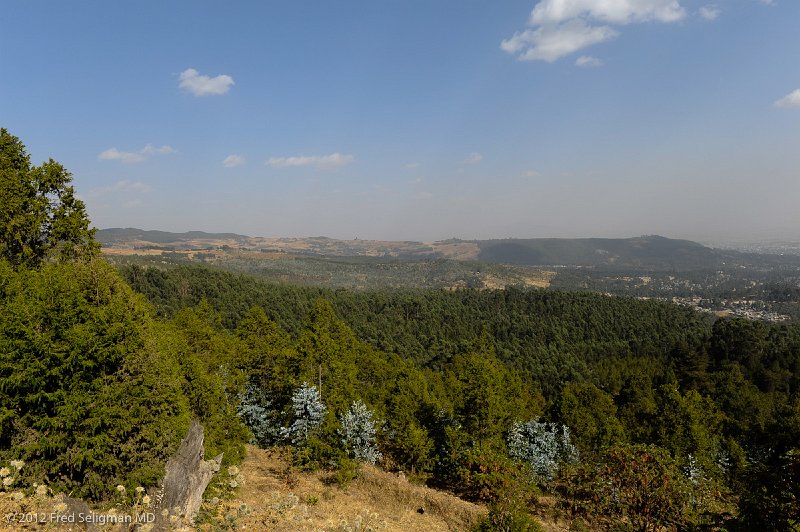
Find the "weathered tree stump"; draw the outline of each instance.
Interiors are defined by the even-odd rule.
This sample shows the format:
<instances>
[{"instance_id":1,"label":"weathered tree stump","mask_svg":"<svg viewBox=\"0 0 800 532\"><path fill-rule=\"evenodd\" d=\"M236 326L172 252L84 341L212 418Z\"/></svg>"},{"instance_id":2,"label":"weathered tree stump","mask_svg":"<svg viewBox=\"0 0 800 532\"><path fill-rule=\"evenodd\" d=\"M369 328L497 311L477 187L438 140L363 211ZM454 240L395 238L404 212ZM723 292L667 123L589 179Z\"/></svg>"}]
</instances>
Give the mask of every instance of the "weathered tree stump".
<instances>
[{"instance_id":1,"label":"weathered tree stump","mask_svg":"<svg viewBox=\"0 0 800 532\"><path fill-rule=\"evenodd\" d=\"M169 530L181 526L192 525L202 502L203 494L214 474L220 470L223 455L221 454L212 460L204 460L204 444L203 427L199 422L193 421L186 436L181 443L176 453L167 463L160 496L156 505L156 530Z\"/></svg>"}]
</instances>

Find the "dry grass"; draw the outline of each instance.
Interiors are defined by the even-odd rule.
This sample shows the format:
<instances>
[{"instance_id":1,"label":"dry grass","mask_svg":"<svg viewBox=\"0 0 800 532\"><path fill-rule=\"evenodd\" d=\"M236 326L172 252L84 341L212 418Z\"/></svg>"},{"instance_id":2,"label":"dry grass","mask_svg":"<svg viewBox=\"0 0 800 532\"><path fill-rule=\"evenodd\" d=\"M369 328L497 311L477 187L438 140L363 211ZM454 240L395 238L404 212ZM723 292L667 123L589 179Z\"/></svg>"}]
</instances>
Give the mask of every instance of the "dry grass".
<instances>
[{"instance_id":1,"label":"dry grass","mask_svg":"<svg viewBox=\"0 0 800 532\"><path fill-rule=\"evenodd\" d=\"M503 276L499 276L490 274L486 274L483 280L484 288L489 289L505 289L508 285L522 284L529 287L542 288L548 288L556 273L552 271L540 270L527 267L510 266L506 265Z\"/></svg>"},{"instance_id":2,"label":"dry grass","mask_svg":"<svg viewBox=\"0 0 800 532\"><path fill-rule=\"evenodd\" d=\"M487 507L467 502L448 493L409 483L405 478L368 465L362 466L360 476L343 489L330 482L330 472L299 473L289 465L287 455L279 450L264 450L248 445L246 459L234 476L240 482L230 499L206 501L196 529L210 532L220 530L321 531L366 531L427 532L464 531L472 529L487 513ZM28 495L22 498L6 492L0 492L0 517L10 514L38 514L45 519L44 524L0 522L0 532L23 530L87 530L82 524L54 524L49 517L52 512L68 514L89 513L89 508L81 501L46 495ZM554 499L541 496L534 511L545 532L566 532L570 526L556 512ZM91 512L107 515L134 514L147 509L139 507L134 509L92 508ZM130 525L107 525L93 529L105 532L120 532L130 529Z\"/></svg>"},{"instance_id":3,"label":"dry grass","mask_svg":"<svg viewBox=\"0 0 800 532\"><path fill-rule=\"evenodd\" d=\"M229 516L228 520L238 528L281 531L344 530L420 531L426 532L468 530L486 514L486 508L462 500L452 495L409 483L406 479L367 465L363 466L359 477L343 489L326 482L326 473L295 473L289 468L285 457L276 451L248 447L246 459L241 468L243 480L234 500L223 503L217 510L220 519Z\"/></svg>"},{"instance_id":4,"label":"dry grass","mask_svg":"<svg viewBox=\"0 0 800 532\"><path fill-rule=\"evenodd\" d=\"M102 253L109 255L117 255L121 256L136 255L159 256L163 254L163 250L149 249L139 249L131 247L126 247L108 246L104 245L101 249Z\"/></svg>"},{"instance_id":5,"label":"dry grass","mask_svg":"<svg viewBox=\"0 0 800 532\"><path fill-rule=\"evenodd\" d=\"M67 497L64 493L53 496L48 494L32 495L19 492L12 493L0 492L0 532L8 532L22 530L65 531L127 532L132 529L135 516L144 512L148 512L148 508L140 506L133 508L108 507L104 508L90 508L84 501ZM146 530L153 526L146 526L140 530Z\"/></svg>"},{"instance_id":6,"label":"dry grass","mask_svg":"<svg viewBox=\"0 0 800 532\"><path fill-rule=\"evenodd\" d=\"M350 240L303 238L280 238L251 237L242 240L234 239L182 239L172 242L161 242L157 243L134 239L105 244L102 249L104 253L115 255L156 255L161 253L161 249L145 249L149 247L174 247L176 251L206 251L210 248L217 249L226 245L232 250L240 251L244 248L270 250L265 253L310 253L323 256L352 256L357 255L378 257L420 253L425 256L437 253L443 257L458 260L476 260L480 251L478 244L465 242L458 243L386 241L380 240Z\"/></svg>"},{"instance_id":7,"label":"dry grass","mask_svg":"<svg viewBox=\"0 0 800 532\"><path fill-rule=\"evenodd\" d=\"M450 242L446 243L442 242L431 242L426 244L430 245L436 252L449 259L460 260L469 260L467 261L477 260L480 253L480 248L478 244L469 242Z\"/></svg>"}]
</instances>

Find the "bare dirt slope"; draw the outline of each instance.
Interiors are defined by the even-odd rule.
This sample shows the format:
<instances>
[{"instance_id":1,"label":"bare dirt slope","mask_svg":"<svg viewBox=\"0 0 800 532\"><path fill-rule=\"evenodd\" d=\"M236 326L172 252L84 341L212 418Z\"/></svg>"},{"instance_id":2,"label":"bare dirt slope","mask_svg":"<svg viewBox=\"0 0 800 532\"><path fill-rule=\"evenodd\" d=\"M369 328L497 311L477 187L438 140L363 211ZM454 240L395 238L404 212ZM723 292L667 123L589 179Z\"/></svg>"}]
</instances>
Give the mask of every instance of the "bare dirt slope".
<instances>
[{"instance_id":1,"label":"bare dirt slope","mask_svg":"<svg viewBox=\"0 0 800 532\"><path fill-rule=\"evenodd\" d=\"M360 476L343 489L331 483L326 473L293 473L285 460L277 451L264 450L248 446L246 459L241 468L242 482L236 493L235 499L226 503L226 513L235 512L237 528L284 531L307 530L351 530L422 531L426 532L468 530L486 514L486 508L462 500L449 494L409 483L405 478L364 464Z\"/></svg>"}]
</instances>

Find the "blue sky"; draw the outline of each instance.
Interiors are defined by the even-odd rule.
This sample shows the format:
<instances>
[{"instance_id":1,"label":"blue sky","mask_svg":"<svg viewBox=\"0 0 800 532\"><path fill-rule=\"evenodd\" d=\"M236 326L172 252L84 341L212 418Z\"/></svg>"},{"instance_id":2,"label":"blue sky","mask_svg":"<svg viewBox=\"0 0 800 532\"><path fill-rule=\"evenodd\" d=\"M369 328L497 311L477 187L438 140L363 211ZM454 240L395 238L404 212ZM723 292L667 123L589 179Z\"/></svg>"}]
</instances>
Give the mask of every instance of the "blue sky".
<instances>
[{"instance_id":1,"label":"blue sky","mask_svg":"<svg viewBox=\"0 0 800 532\"><path fill-rule=\"evenodd\" d=\"M51 157L67 165L97 227L135 226L147 229L229 231L262 236L327 236L343 238L409 239L666 235L703 241L800 237L800 2L793 0L664 0L402 1L376 0L341 2L6 2L0 22L0 124L22 139L36 163Z\"/></svg>"}]
</instances>

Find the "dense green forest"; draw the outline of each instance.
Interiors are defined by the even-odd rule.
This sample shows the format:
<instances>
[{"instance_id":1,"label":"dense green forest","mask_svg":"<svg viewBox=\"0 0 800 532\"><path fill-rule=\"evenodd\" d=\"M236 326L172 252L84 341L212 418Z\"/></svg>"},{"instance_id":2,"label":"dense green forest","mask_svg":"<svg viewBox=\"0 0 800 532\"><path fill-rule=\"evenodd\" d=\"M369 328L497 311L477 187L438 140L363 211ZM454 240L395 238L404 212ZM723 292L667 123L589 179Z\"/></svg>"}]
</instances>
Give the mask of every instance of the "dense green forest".
<instances>
[{"instance_id":1,"label":"dense green forest","mask_svg":"<svg viewBox=\"0 0 800 532\"><path fill-rule=\"evenodd\" d=\"M446 412L463 428L469 411L479 406L458 404L466 391L452 383L466 381L463 356L476 356L488 365L478 373L491 374L490 363L509 375L493 377L478 386L499 443L516 422L528 417L567 426L586 468L597 471L597 461L608 459L605 452L667 452L671 466L685 473L695 467L729 505L715 517L721 519L739 503L750 513L739 516L752 524L763 516L752 508L768 501L790 516L796 502L796 477L780 475L797 465L796 447L800 436L800 326L774 325L740 319L720 320L672 304L584 293L511 289L499 291L457 290L350 291L269 284L244 276L197 267L160 269L131 266L121 271L132 287L146 295L164 318L201 303L218 311L223 328L238 330L250 319L250 307L261 308L289 342L300 342L321 300L333 318L377 357L392 356L418 370L441 396L433 395L428 415L417 411L413 417L428 439L422 441L431 454L410 462L388 452L399 464L431 476L428 481L476 497L496 488L470 486L474 482L492 482L472 476L449 478L445 472L464 470L439 460L450 453L447 441L436 440L443 421L429 412ZM573 471L557 483L568 501L576 492L564 479L590 481ZM371 404L387 421L398 415L374 400ZM491 413L492 394L498 394L495 405L515 405L507 411ZM571 506L575 512L593 515L599 511L596 506ZM305 377L314 381L313 367ZM489 383L509 382L492 388ZM283 390L284 404L290 390ZM522 396L525 404L514 404ZM769 494L757 490L778 490Z\"/></svg>"},{"instance_id":2,"label":"dense green forest","mask_svg":"<svg viewBox=\"0 0 800 532\"><path fill-rule=\"evenodd\" d=\"M225 328L235 328L252 306L259 306L285 330L294 336L298 336L313 301L320 298L330 301L337 313L360 338L379 350L397 354L418 364L439 368L486 332L500 359L520 369L534 372L537 382L549 390L557 389L564 381L587 376L587 364L608 355L661 357L682 340L698 346L710 330L711 318L671 304L582 293L515 289L501 290L400 290L354 291L272 284L245 276L199 267L183 267L162 269L127 266L120 271L134 289L146 295L163 317L170 317L181 308L194 306L205 299L220 313Z\"/></svg>"},{"instance_id":3,"label":"dense green forest","mask_svg":"<svg viewBox=\"0 0 800 532\"><path fill-rule=\"evenodd\" d=\"M35 483L95 500L112 498L115 485L154 487L192 418L204 423L208 455L223 453L226 464L240 462L245 442L291 448L295 467L331 469L342 484L358 473L358 463L367 461L490 506L485 530L533 530L537 496L553 494L565 517L592 528L798 530L800 510L800 327L734 319L720 320L666 303L575 292L524 290L334 290L267 283L250 277L198 267L160 268L132 266L116 269L99 257L82 203L74 197L68 173L55 162L33 167L20 141L2 129L0 137L0 190L2 205L0 253L0 465L26 463L2 489L32 490Z\"/></svg>"}]
</instances>

